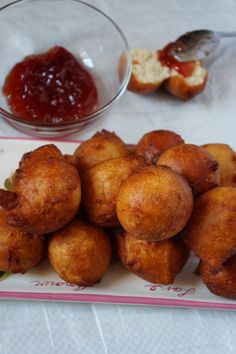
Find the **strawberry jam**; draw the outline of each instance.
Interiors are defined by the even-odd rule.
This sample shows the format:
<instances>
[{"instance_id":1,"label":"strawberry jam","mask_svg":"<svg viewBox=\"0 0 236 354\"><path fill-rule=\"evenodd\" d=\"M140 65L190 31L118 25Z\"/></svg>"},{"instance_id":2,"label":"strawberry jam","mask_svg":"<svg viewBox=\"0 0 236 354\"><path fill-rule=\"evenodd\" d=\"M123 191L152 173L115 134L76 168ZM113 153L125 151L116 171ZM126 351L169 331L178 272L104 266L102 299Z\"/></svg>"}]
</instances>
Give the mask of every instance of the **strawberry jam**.
<instances>
[{"instance_id":1,"label":"strawberry jam","mask_svg":"<svg viewBox=\"0 0 236 354\"><path fill-rule=\"evenodd\" d=\"M64 48L56 46L44 54L28 56L23 61L16 64L6 78L3 88L3 92L6 97L12 113L25 120L38 122L51 123L58 123L76 120L91 113L96 109L98 102L98 95L96 87L92 78L88 71L79 63L73 55Z\"/></svg>"},{"instance_id":2,"label":"strawberry jam","mask_svg":"<svg viewBox=\"0 0 236 354\"><path fill-rule=\"evenodd\" d=\"M169 52L173 44L171 43L169 43L163 50L159 52L159 60L161 61L162 65L168 66L170 69L174 69L175 70L181 75L185 77L191 76L192 73L194 68L194 62L180 62L173 57Z\"/></svg>"}]
</instances>

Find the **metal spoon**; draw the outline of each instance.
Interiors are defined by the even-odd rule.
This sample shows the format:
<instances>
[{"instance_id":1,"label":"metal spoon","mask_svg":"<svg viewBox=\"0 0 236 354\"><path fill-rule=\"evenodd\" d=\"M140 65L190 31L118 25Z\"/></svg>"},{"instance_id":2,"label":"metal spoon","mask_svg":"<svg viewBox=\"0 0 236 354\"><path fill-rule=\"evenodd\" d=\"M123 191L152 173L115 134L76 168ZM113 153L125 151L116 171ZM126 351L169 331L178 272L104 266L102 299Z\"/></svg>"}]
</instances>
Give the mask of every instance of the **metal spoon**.
<instances>
[{"instance_id":1,"label":"metal spoon","mask_svg":"<svg viewBox=\"0 0 236 354\"><path fill-rule=\"evenodd\" d=\"M177 60L181 62L185 62L205 59L205 57L212 53L219 44L221 38L228 37L236 37L236 32L219 32L208 30L194 30L196 31L189 32L179 37L173 44L170 50L171 55L173 55Z\"/></svg>"}]
</instances>

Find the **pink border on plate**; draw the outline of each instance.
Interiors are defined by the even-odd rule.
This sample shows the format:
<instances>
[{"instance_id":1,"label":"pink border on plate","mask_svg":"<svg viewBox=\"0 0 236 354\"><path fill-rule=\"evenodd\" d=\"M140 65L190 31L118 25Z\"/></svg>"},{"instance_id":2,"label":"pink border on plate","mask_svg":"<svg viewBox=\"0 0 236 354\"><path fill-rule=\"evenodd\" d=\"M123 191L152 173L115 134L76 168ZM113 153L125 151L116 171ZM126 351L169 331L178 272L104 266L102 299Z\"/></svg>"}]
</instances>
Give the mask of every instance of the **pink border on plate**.
<instances>
[{"instance_id":1,"label":"pink border on plate","mask_svg":"<svg viewBox=\"0 0 236 354\"><path fill-rule=\"evenodd\" d=\"M139 305L154 305L158 306L179 307L185 307L209 309L236 310L236 304L229 304L213 302L209 302L188 300L181 300L161 298L138 297L132 296L125 296L105 295L83 294L54 293L46 293L24 292L20 292L0 291L0 299L7 299L30 300L46 300L67 301L91 303L111 303L116 304Z\"/></svg>"}]
</instances>

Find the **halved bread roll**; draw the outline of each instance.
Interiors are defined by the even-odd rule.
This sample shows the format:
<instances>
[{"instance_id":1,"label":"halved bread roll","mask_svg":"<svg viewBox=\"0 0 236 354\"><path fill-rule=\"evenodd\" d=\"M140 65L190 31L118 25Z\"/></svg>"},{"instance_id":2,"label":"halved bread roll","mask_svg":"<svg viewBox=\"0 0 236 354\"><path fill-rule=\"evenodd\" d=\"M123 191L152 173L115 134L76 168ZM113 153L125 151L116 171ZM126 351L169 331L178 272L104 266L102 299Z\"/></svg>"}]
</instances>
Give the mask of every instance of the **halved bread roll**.
<instances>
[{"instance_id":1,"label":"halved bread roll","mask_svg":"<svg viewBox=\"0 0 236 354\"><path fill-rule=\"evenodd\" d=\"M132 57L132 71L130 80L128 86L129 90L141 93L149 93L154 91L162 84L165 79L169 78L170 74L170 71L168 67L164 67L159 60L157 60L157 51L149 51L145 49L133 49L131 53Z\"/></svg>"},{"instance_id":2,"label":"halved bread roll","mask_svg":"<svg viewBox=\"0 0 236 354\"><path fill-rule=\"evenodd\" d=\"M145 49L136 49L131 50L132 60L132 71L130 80L127 88L132 91L144 94L153 92L163 85L169 93L179 98L186 100L198 94L204 89L207 78L207 70L203 67L201 62L197 61L191 64L192 68L190 75L184 76L172 67L163 64L163 61L160 60L161 51L149 51ZM186 65L190 65L187 62Z\"/></svg>"}]
</instances>

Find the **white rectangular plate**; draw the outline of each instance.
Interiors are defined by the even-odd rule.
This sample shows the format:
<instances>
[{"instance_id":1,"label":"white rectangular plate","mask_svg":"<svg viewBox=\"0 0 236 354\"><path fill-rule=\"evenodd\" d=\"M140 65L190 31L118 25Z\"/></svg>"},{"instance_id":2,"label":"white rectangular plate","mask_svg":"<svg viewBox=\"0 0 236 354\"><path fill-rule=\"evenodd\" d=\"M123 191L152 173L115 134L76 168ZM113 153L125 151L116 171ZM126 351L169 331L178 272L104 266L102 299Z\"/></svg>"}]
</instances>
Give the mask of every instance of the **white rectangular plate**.
<instances>
[{"instance_id":1,"label":"white rectangular plate","mask_svg":"<svg viewBox=\"0 0 236 354\"><path fill-rule=\"evenodd\" d=\"M0 282L0 298L5 299L55 300L64 301L92 302L101 303L138 304L165 306L171 306L200 308L223 309L232 310L236 309L236 301L216 296L210 293L199 277L194 274L198 262L196 258L191 257L188 263L172 285L157 285L151 284L141 279L130 273L118 262L111 265L109 270L100 283L92 287L85 288L69 284L60 279L47 262L42 264L23 275L19 274L11 275ZM0 138L0 185L3 186L5 179L17 168L19 161L23 154L49 142L40 140ZM67 142L53 141L64 154L72 154L79 142Z\"/></svg>"}]
</instances>

